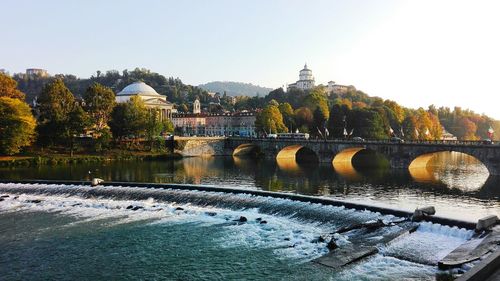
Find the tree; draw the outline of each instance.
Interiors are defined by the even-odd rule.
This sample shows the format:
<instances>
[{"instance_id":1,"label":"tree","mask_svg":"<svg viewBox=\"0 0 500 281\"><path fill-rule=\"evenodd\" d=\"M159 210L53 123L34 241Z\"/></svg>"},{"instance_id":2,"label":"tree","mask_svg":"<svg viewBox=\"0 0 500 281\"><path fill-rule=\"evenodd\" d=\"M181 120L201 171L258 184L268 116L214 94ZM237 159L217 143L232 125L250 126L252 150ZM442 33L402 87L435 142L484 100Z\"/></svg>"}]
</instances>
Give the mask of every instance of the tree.
<instances>
[{"instance_id":1,"label":"tree","mask_svg":"<svg viewBox=\"0 0 500 281\"><path fill-rule=\"evenodd\" d=\"M102 85L98 83L93 83L86 91L84 95L85 105L85 109L91 118L92 124L98 134L102 132L103 129L107 127L107 122L109 121L110 115L115 105L115 95L113 91L109 88ZM99 71L98 76L99 78Z\"/></svg>"},{"instance_id":2,"label":"tree","mask_svg":"<svg viewBox=\"0 0 500 281\"><path fill-rule=\"evenodd\" d=\"M302 132L309 132L309 129L312 125L314 119L312 111L307 107L301 107L295 110L295 122L298 129Z\"/></svg>"},{"instance_id":3,"label":"tree","mask_svg":"<svg viewBox=\"0 0 500 281\"><path fill-rule=\"evenodd\" d=\"M345 104L335 103L330 110L330 114L328 122L328 126L327 126L331 136L335 138L340 138L344 136L344 127L347 121L347 117L350 111L349 107Z\"/></svg>"},{"instance_id":4,"label":"tree","mask_svg":"<svg viewBox=\"0 0 500 281\"><path fill-rule=\"evenodd\" d=\"M278 108L283 117L283 121L286 126L291 130L296 127L295 124L295 119L294 112L292 106L288 103L281 103Z\"/></svg>"},{"instance_id":5,"label":"tree","mask_svg":"<svg viewBox=\"0 0 500 281\"><path fill-rule=\"evenodd\" d=\"M378 112L373 110L365 109L352 109L347 117L347 130L349 131L353 130L356 135L364 138L377 139L387 139L387 135L386 128L384 128L384 123L382 118Z\"/></svg>"},{"instance_id":6,"label":"tree","mask_svg":"<svg viewBox=\"0 0 500 281\"><path fill-rule=\"evenodd\" d=\"M269 104L264 110L257 114L255 123L257 130L261 132L272 133L279 133L288 132L288 129L283 122L283 117L280 111L277 106Z\"/></svg>"},{"instance_id":7,"label":"tree","mask_svg":"<svg viewBox=\"0 0 500 281\"><path fill-rule=\"evenodd\" d=\"M17 153L24 147L31 145L35 137L35 133L36 121L32 115L30 107L23 101L16 98L0 97L0 153L10 155Z\"/></svg>"},{"instance_id":8,"label":"tree","mask_svg":"<svg viewBox=\"0 0 500 281\"><path fill-rule=\"evenodd\" d=\"M140 97L136 96L132 96L129 101L116 105L111 114L111 119L109 123L112 132L114 136L118 138L122 138L127 136L131 136L138 137L144 134L147 121L147 117L148 111L144 103Z\"/></svg>"},{"instance_id":9,"label":"tree","mask_svg":"<svg viewBox=\"0 0 500 281\"><path fill-rule=\"evenodd\" d=\"M46 85L43 90L38 99L39 120L38 132L40 137L41 143L52 144L62 144L71 143L71 153L73 150L73 139L75 135L83 133L84 129L88 124L88 117L81 107L75 100L73 95L65 85L61 79L55 79L54 81Z\"/></svg>"},{"instance_id":10,"label":"tree","mask_svg":"<svg viewBox=\"0 0 500 281\"><path fill-rule=\"evenodd\" d=\"M25 94L19 90L18 90L16 81L7 75L0 72L0 97L7 97L17 99L24 100L25 96Z\"/></svg>"}]
</instances>

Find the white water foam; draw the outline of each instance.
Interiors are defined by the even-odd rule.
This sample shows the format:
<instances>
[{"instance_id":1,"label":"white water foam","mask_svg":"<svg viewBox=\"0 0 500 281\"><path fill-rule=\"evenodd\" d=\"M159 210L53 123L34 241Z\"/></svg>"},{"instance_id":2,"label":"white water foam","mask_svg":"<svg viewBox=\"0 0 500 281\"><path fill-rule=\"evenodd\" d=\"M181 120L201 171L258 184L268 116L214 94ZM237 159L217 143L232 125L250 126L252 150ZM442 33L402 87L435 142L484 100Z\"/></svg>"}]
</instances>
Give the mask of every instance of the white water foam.
<instances>
[{"instance_id":1,"label":"white water foam","mask_svg":"<svg viewBox=\"0 0 500 281\"><path fill-rule=\"evenodd\" d=\"M113 225L143 221L150 223L182 223L195 222L201 225L220 225L224 231L224 235L214 241L222 247L230 248L247 247L272 249L277 257L302 262L309 261L327 253L326 242L314 242L319 236L334 231L337 225L335 221L329 223L314 221L314 217L303 218L303 212L314 214L326 214L347 221L366 221L379 218L386 221L393 220L394 216L385 216L369 211L361 211L333 206L245 194L230 194L215 192L164 189L148 189L137 187L103 187L93 188L88 186L66 185L0 184L0 192L3 187L16 189L15 193L26 191L26 194L17 195L12 193L0 203L0 212L29 212L36 211L56 213L72 217L77 220L64 226L71 227L77 224L105 221L105 225ZM344 277L360 274L373 274L375 279L384 280L383 276L391 276L386 273L372 273L376 271L398 272L409 272L410 276L425 276L437 268L432 266L441 258L473 235L471 231L428 223L423 223L415 233L403 237L382 248L380 254L347 270ZM173 194L173 198L195 198L206 197L212 200L244 201L256 206L264 204L274 207L271 212L262 212L261 208L246 208L242 204L239 210L209 206L201 206L187 202L167 202L152 198L137 200L110 199L102 196L88 198L88 192L102 190L112 194L136 193L156 195ZM349 242L351 234L345 235L336 235L337 242L341 246ZM244 215L249 221L240 224L232 221ZM27 194L34 188L38 188L46 194ZM126 206L139 206L143 208L135 211L129 210ZM384 235L391 228L384 228L378 235ZM26 201L40 199L40 203L30 203ZM267 224L258 223L257 218L267 221ZM58 192L54 195L49 193L53 190ZM176 210L180 206L185 210ZM416 274L420 270L423 274Z\"/></svg>"},{"instance_id":2,"label":"white water foam","mask_svg":"<svg viewBox=\"0 0 500 281\"><path fill-rule=\"evenodd\" d=\"M380 249L384 255L391 256L423 264L435 265L448 254L473 236L473 231L454 227L445 226L428 222L422 222L417 230L413 233L395 241L389 245Z\"/></svg>"}]
</instances>

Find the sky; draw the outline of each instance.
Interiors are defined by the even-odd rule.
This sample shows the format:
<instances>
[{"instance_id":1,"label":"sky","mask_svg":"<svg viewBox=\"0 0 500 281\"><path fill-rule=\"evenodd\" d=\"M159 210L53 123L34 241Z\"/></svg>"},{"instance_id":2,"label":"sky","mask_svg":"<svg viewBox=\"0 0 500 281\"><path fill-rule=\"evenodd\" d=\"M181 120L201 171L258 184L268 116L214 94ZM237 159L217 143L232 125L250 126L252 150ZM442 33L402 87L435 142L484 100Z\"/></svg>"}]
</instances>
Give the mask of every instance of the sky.
<instances>
[{"instance_id":1,"label":"sky","mask_svg":"<svg viewBox=\"0 0 500 281\"><path fill-rule=\"evenodd\" d=\"M26 68L43 68L54 74L74 74L80 77L89 77L98 71L131 69L143 67L166 76L178 77L187 84L196 85L212 81L238 81L274 88L295 82L305 62L312 71L317 84L325 84L331 80L343 85L352 85L370 95L393 100L407 107L418 108L430 105L467 108L500 119L500 5L500 1L424 0L348 0L342 1L298 0L189 0L177 1L155 0L130 1L126 0L85 0L74 1L0 0L1 8L2 42L0 46L0 66L11 73L24 72Z\"/></svg>"}]
</instances>

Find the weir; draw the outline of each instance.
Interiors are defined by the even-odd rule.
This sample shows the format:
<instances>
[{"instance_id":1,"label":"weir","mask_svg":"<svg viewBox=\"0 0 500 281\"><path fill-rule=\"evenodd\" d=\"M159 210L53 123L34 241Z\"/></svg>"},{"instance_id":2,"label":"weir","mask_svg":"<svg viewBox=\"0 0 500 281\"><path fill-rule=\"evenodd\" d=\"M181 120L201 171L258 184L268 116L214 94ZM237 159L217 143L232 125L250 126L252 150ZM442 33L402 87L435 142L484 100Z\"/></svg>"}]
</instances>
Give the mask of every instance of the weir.
<instances>
[{"instance_id":1,"label":"weir","mask_svg":"<svg viewBox=\"0 0 500 281\"><path fill-rule=\"evenodd\" d=\"M344 201L328 198L295 194L280 192L276 192L257 190L230 188L205 185L177 184L148 183L132 182L103 182L100 186L129 187L156 188L167 189L192 190L215 192L220 192L238 194L246 194L267 197L286 199L302 202L321 204L328 206L337 206L362 211L366 210L379 213L383 215L392 215L405 218L410 218L414 212L392 208L388 208L366 204ZM77 185L91 185L91 181L74 181L52 180L7 180L1 179L0 183L46 184ZM426 220L430 222L444 225L453 226L469 229L474 229L477 224L473 222L453 219L437 216L429 216Z\"/></svg>"},{"instance_id":2,"label":"weir","mask_svg":"<svg viewBox=\"0 0 500 281\"><path fill-rule=\"evenodd\" d=\"M382 252L386 255L399 257L398 247L401 247L401 236L410 235L423 224L424 228L419 235L424 237L430 222L438 224L471 229L466 233L471 233L476 225L470 222L432 216L432 208L424 208L416 210L430 215L420 216L425 220L419 223L408 221L415 214L407 211L318 197L276 192L198 185L141 183L129 182L103 182L94 187L90 187L92 182L82 181L22 180L23 181L0 180L4 184L12 183L11 187L0 184L0 191L41 195L49 194L66 196L84 194L89 198L108 197L129 200L131 194L137 199L144 200L150 198L156 198L182 204L198 204L212 206L230 206L235 210L258 208L262 212L272 215L291 216L306 222L320 221L333 227L334 232L328 234L332 241L340 239L338 235L349 237L349 243L340 241L327 253L313 260L314 262L331 268L340 269L366 257ZM495 250L500 238L497 231L490 234L486 233L473 252L475 258L466 261L472 261ZM472 249L469 244L474 244L475 240L467 241L470 237L456 245L457 249L444 258L440 258L440 265L450 260L464 258L463 249ZM422 260L422 257L410 257L403 258L408 261L437 266L438 260ZM126 208L131 212L141 210L145 207L131 205ZM27 200L28 204L37 204L44 200ZM318 206L334 206L326 212ZM257 224L267 223L258 217ZM303 202L308 204L297 205L292 202ZM413 238L416 247L419 239ZM396 220L390 215L402 218ZM230 195L222 198L220 194ZM243 223L248 220L239 218ZM16 184L22 185L16 190ZM380 218L380 214L389 216ZM353 213L350 209L359 210ZM296 244L287 246L293 248ZM120 194L121 190L127 193ZM362 211L372 211L367 213ZM484 271L479 271L484 275Z\"/></svg>"}]
</instances>

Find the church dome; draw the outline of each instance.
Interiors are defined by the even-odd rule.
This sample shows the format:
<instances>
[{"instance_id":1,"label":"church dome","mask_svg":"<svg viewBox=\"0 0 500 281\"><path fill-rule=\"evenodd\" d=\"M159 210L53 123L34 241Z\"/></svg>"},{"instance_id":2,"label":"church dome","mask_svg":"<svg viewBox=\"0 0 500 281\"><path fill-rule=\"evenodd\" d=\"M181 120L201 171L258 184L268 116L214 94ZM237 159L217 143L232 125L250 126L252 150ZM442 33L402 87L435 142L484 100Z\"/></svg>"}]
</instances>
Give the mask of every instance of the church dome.
<instances>
[{"instance_id":1,"label":"church dome","mask_svg":"<svg viewBox=\"0 0 500 281\"><path fill-rule=\"evenodd\" d=\"M141 81L137 82L135 82L127 86L121 91L116 95L118 96L122 96L139 95L144 95L157 96L161 95L159 94L150 86Z\"/></svg>"}]
</instances>

